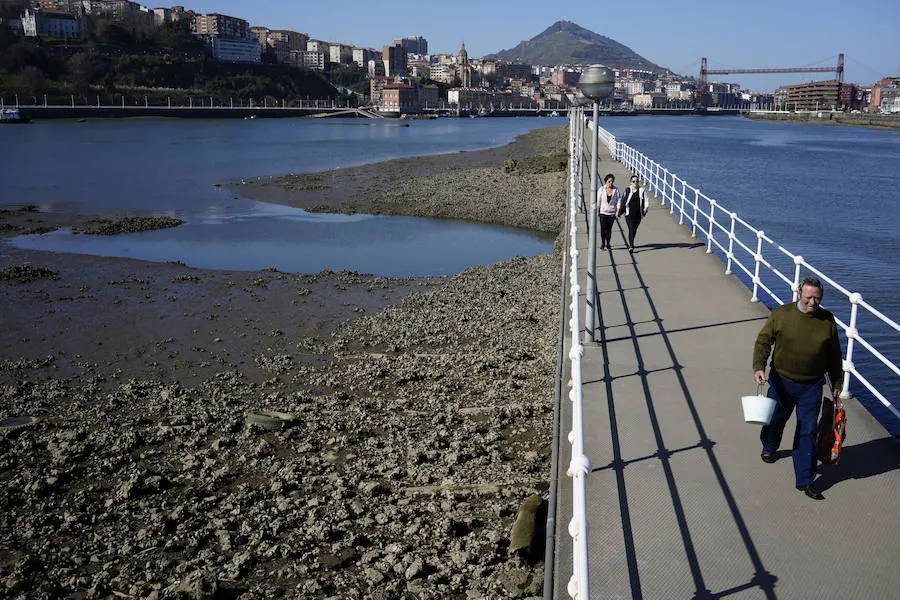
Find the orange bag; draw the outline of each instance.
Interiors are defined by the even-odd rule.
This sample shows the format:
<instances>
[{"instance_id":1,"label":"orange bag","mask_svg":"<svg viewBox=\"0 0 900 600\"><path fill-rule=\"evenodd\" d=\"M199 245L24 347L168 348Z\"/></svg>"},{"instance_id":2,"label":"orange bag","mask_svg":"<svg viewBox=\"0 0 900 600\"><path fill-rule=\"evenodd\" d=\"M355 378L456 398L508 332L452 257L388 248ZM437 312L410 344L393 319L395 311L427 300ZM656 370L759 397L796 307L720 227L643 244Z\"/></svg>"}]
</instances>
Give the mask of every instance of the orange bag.
<instances>
[{"instance_id":1,"label":"orange bag","mask_svg":"<svg viewBox=\"0 0 900 600\"><path fill-rule=\"evenodd\" d=\"M818 424L817 441L818 457L821 462L827 464L839 464L841 449L846 436L846 415L841 403L840 398L838 394L833 400L823 399L822 410Z\"/></svg>"}]
</instances>

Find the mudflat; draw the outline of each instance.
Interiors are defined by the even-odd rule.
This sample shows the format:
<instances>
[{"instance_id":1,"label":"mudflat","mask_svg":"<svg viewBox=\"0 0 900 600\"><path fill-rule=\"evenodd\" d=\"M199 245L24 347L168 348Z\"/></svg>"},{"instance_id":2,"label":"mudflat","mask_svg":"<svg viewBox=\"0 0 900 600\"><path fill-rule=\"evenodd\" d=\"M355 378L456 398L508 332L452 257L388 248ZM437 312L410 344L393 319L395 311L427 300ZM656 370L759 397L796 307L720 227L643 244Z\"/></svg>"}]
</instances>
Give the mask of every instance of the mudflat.
<instances>
[{"instance_id":1,"label":"mudflat","mask_svg":"<svg viewBox=\"0 0 900 600\"><path fill-rule=\"evenodd\" d=\"M141 598L516 598L540 595L543 573L540 549L510 551L510 533L522 502L547 490L558 337L561 257L556 253L472 268L450 277L384 278L352 272L289 273L200 270L181 265L0 248L0 420L24 425L0 428L0 597ZM276 177L233 187L245 197L329 212L363 212L449 218L515 226L558 235L565 215L565 128L537 129L498 149L396 160L322 173ZM0 236L63 227L84 228L103 215L43 213L27 207L0 212Z\"/></svg>"}]
</instances>

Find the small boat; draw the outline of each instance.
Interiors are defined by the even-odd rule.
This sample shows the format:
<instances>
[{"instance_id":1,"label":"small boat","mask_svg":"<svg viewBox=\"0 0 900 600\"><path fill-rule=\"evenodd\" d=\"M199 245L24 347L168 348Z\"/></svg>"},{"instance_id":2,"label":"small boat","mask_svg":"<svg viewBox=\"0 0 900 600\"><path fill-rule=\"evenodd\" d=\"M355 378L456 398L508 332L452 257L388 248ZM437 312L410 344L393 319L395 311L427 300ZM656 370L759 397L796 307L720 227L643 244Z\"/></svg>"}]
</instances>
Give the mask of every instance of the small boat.
<instances>
[{"instance_id":1,"label":"small boat","mask_svg":"<svg viewBox=\"0 0 900 600\"><path fill-rule=\"evenodd\" d=\"M0 123L5 124L11 124L32 123L31 118L23 117L17 108L4 108L0 110Z\"/></svg>"}]
</instances>

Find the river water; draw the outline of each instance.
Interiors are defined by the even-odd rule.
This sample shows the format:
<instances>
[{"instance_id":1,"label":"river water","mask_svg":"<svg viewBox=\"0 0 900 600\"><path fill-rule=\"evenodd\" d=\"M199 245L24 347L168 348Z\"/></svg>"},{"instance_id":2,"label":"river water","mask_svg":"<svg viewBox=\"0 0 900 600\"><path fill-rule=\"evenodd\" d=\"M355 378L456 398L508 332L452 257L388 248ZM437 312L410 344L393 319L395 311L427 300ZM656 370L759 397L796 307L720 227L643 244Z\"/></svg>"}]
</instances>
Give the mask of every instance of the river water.
<instances>
[{"instance_id":1,"label":"river water","mask_svg":"<svg viewBox=\"0 0 900 600\"><path fill-rule=\"evenodd\" d=\"M551 251L553 241L525 230L440 220L364 215L324 215L237 198L221 184L278 174L320 171L407 156L443 153L499 146L538 126L565 123L565 119L512 118L506 119L445 119L413 122L407 127L396 121L349 119L155 120L40 121L24 127L4 127L0 132L0 206L37 205L43 210L122 215L171 215L187 221L175 229L116 236L80 236L63 231L37 236L23 236L12 240L15 247L162 261L179 260L194 267L248 270L269 268L302 273L346 269L383 276L441 275L458 272L475 264L489 264L518 255L531 256Z\"/></svg>"},{"instance_id":2,"label":"river water","mask_svg":"<svg viewBox=\"0 0 900 600\"><path fill-rule=\"evenodd\" d=\"M443 119L413 122L410 126L359 120L117 120L44 122L0 129L0 206L34 204L46 210L115 214L165 214L184 218L187 224L171 230L99 239L62 233L19 238L13 243L21 247L182 262L204 268L258 269L268 267L297 272L346 269L393 276L453 273L474 264L487 264L516 255L532 255L550 251L549 241L519 230L433 220L361 215L314 215L299 210L236 199L217 184L277 174L318 171L405 156L480 149L500 145L533 128L566 123L562 118L512 118L504 119ZM894 263L900 253L900 132L745 120L739 117L647 117L604 117L601 126L689 182L852 291L856 291L890 319L900 321L900 271ZM900 364L900 334L870 319L860 324L861 331L888 359ZM860 349L857 364L865 364L867 377L890 399L900 398L899 378ZM897 436L900 426L891 414L864 398L869 409ZM827 305L835 296L826 289L826 305L846 321L847 304Z\"/></svg>"}]
</instances>

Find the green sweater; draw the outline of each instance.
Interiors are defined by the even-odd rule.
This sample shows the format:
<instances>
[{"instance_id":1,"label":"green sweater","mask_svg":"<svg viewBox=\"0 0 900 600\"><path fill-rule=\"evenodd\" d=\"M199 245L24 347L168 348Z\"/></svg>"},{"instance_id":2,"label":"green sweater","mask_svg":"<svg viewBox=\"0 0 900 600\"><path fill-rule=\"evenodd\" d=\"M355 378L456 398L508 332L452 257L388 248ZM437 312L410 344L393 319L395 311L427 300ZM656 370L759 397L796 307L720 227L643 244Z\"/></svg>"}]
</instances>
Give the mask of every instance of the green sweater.
<instances>
[{"instance_id":1,"label":"green sweater","mask_svg":"<svg viewBox=\"0 0 900 600\"><path fill-rule=\"evenodd\" d=\"M839 388L842 382L842 356L836 323L833 314L821 307L813 313L803 313L794 302L780 306L772 311L756 340L753 353L753 371L764 371L773 345L772 369L780 375L797 382L809 382L828 374L834 387Z\"/></svg>"}]
</instances>

